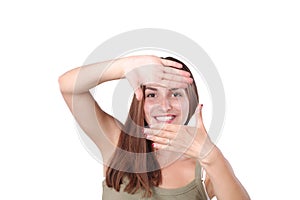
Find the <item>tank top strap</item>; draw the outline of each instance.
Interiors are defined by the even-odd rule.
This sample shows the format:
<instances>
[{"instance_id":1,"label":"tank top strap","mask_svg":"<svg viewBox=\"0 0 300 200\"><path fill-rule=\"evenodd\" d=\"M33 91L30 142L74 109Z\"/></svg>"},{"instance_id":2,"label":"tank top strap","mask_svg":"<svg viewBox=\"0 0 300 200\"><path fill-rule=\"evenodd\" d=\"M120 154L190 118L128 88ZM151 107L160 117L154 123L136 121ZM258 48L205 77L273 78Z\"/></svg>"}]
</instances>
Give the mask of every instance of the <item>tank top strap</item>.
<instances>
[{"instance_id":1,"label":"tank top strap","mask_svg":"<svg viewBox=\"0 0 300 200\"><path fill-rule=\"evenodd\" d=\"M195 179L196 183L199 187L199 189L201 192L201 193L205 195L206 199L210 200L209 199L208 194L207 194L204 182L205 178L205 172L202 167L198 161L196 161L195 175Z\"/></svg>"},{"instance_id":2,"label":"tank top strap","mask_svg":"<svg viewBox=\"0 0 300 200\"><path fill-rule=\"evenodd\" d=\"M195 179L198 180L202 180L202 167L198 161L196 161L195 174Z\"/></svg>"}]
</instances>

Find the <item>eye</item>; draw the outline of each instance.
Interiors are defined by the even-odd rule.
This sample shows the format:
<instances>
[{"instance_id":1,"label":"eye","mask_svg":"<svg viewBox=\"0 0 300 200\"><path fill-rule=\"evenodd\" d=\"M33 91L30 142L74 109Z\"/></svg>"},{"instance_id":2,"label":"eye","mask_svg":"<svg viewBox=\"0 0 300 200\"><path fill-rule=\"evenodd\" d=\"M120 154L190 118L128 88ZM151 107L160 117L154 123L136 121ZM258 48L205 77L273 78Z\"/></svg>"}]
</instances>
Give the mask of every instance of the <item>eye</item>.
<instances>
[{"instance_id":1,"label":"eye","mask_svg":"<svg viewBox=\"0 0 300 200\"><path fill-rule=\"evenodd\" d=\"M156 97L156 94L154 93L150 93L145 96L148 98L152 98Z\"/></svg>"},{"instance_id":2,"label":"eye","mask_svg":"<svg viewBox=\"0 0 300 200\"><path fill-rule=\"evenodd\" d=\"M183 95L179 92L174 92L173 94L172 92L172 97L181 97Z\"/></svg>"}]
</instances>

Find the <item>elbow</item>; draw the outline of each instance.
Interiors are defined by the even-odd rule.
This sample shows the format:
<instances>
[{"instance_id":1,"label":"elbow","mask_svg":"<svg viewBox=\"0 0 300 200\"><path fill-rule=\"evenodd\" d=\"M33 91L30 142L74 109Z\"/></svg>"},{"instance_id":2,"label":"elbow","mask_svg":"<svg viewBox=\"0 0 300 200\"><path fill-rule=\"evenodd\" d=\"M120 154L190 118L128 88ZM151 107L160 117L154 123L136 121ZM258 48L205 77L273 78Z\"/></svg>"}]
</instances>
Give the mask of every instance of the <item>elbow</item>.
<instances>
[{"instance_id":1,"label":"elbow","mask_svg":"<svg viewBox=\"0 0 300 200\"><path fill-rule=\"evenodd\" d=\"M61 92L61 93L65 93L68 92L68 81L66 79L65 74L63 74L59 76L58 79L59 88Z\"/></svg>"},{"instance_id":2,"label":"elbow","mask_svg":"<svg viewBox=\"0 0 300 200\"><path fill-rule=\"evenodd\" d=\"M61 92L63 88L63 75L62 75L58 77L58 82L60 90Z\"/></svg>"}]
</instances>

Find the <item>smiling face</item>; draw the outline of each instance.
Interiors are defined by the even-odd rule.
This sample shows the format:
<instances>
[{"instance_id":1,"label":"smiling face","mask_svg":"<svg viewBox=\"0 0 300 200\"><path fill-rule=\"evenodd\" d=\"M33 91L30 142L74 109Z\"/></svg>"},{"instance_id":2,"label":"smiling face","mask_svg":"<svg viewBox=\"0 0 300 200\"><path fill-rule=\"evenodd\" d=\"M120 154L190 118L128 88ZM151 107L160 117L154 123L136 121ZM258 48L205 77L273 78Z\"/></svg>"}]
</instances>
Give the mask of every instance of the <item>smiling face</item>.
<instances>
[{"instance_id":1,"label":"smiling face","mask_svg":"<svg viewBox=\"0 0 300 200\"><path fill-rule=\"evenodd\" d=\"M185 89L172 88L172 89L164 87L157 85L147 85L145 88L145 98L144 105L145 121L150 125L161 123L184 124L187 120L189 113L189 100Z\"/></svg>"}]
</instances>

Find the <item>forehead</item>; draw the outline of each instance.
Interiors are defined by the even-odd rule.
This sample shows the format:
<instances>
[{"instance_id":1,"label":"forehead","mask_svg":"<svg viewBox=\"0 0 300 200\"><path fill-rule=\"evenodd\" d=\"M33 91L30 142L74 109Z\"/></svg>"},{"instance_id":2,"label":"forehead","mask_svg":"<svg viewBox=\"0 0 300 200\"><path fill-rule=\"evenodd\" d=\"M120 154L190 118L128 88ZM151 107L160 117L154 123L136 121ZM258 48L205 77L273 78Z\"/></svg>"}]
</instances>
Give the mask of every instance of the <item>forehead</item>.
<instances>
[{"instance_id":1,"label":"forehead","mask_svg":"<svg viewBox=\"0 0 300 200\"><path fill-rule=\"evenodd\" d=\"M180 88L173 88L162 86L155 84L150 84L152 85L146 85L145 88L145 93L153 92L162 93L166 93L164 94L171 93L179 92L186 97L187 93L186 89Z\"/></svg>"},{"instance_id":2,"label":"forehead","mask_svg":"<svg viewBox=\"0 0 300 200\"><path fill-rule=\"evenodd\" d=\"M180 90L184 90L180 88L175 88L167 87L162 85L156 84L148 84L146 85L145 86L145 90L149 90L160 91L169 91Z\"/></svg>"}]
</instances>

